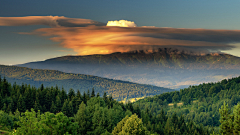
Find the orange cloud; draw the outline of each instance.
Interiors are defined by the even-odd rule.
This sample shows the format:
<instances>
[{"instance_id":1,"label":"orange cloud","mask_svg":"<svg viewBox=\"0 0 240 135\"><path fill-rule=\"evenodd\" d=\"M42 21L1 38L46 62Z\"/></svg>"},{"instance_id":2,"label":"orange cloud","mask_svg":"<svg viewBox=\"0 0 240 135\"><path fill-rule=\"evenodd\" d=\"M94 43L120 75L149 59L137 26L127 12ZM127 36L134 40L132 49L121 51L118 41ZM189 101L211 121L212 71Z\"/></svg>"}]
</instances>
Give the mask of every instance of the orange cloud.
<instances>
[{"instance_id":1,"label":"orange cloud","mask_svg":"<svg viewBox=\"0 0 240 135\"><path fill-rule=\"evenodd\" d=\"M43 28L39 29L27 34L34 34L44 36L49 36L52 41L60 42L60 46L61 45L66 48L72 49L80 55L97 54L107 54L115 52L125 52L139 50L152 50L157 49L161 47L171 47L186 48L196 50L215 50L215 51L231 49L234 47L229 44L240 43L240 30L219 30L197 29L187 29L165 28L150 27L146 26L142 27L136 27L136 23L125 20L115 21L110 21L107 26L103 23L87 19L61 17L57 16L28 16L26 17L0 17L0 26L11 26L34 25L46 25L52 28ZM126 27L116 27L118 26L128 26Z\"/></svg>"},{"instance_id":2,"label":"orange cloud","mask_svg":"<svg viewBox=\"0 0 240 135\"><path fill-rule=\"evenodd\" d=\"M0 26L18 26L35 25L44 25L52 27L62 27L60 26L67 27L80 27L85 26L83 27L90 25L104 25L106 24L95 21L87 19L72 18L68 18L63 16L28 16L24 17L0 17Z\"/></svg>"},{"instance_id":3,"label":"orange cloud","mask_svg":"<svg viewBox=\"0 0 240 135\"><path fill-rule=\"evenodd\" d=\"M160 47L181 47L204 50L208 49L215 50L229 49L233 46L226 44L232 42L240 42L240 31L222 30L215 30L193 29L186 29L164 28L154 28L132 27L118 27L96 26L90 26L86 27L73 27L45 28L37 29L32 33L43 36L55 36L49 39L58 42L60 42L63 47L72 49L80 55L99 54L107 54L115 52L124 52L138 50L152 50L156 49Z\"/></svg>"}]
</instances>

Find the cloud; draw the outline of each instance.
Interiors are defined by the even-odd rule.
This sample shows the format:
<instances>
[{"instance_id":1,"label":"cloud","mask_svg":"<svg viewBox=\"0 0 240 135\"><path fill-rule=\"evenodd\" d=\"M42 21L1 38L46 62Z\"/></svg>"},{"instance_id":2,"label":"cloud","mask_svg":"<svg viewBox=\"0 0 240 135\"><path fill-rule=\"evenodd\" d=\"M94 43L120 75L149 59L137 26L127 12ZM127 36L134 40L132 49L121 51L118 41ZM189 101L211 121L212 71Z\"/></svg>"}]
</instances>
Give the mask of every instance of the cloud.
<instances>
[{"instance_id":1,"label":"cloud","mask_svg":"<svg viewBox=\"0 0 240 135\"><path fill-rule=\"evenodd\" d=\"M43 36L51 36L51 40L58 42L60 42L63 47L72 49L80 55L97 54L106 54L116 52L124 52L138 50L153 50L162 47L169 47L188 48L194 50L210 50L217 51L230 49L234 48L228 43L240 42L240 31L226 30L217 30L195 29L187 29L165 28L160 28L130 27L119 27L97 26L88 26L86 27L75 27L73 28L69 27L47 28L43 28L35 30L32 34L35 34Z\"/></svg>"},{"instance_id":2,"label":"cloud","mask_svg":"<svg viewBox=\"0 0 240 135\"><path fill-rule=\"evenodd\" d=\"M0 26L11 26L34 25L46 25L52 28L43 28L37 29L32 32L28 33L19 33L22 34L33 34L43 36L49 36L51 41L59 42L61 46L66 47L64 48L72 49L80 55L99 54L107 54L115 52L125 52L139 50L152 50L164 47L174 47L188 49L198 51L209 51L207 50L216 51L229 50L233 48L232 44L240 42L240 30L222 30L200 29L186 29L170 28L146 27L139 27L133 22L125 20L113 21L109 21L107 24L87 19L73 18L69 18L61 16L29 16L25 17L0 17ZM108 27L110 26L122 26L120 27Z\"/></svg>"},{"instance_id":3,"label":"cloud","mask_svg":"<svg viewBox=\"0 0 240 135\"><path fill-rule=\"evenodd\" d=\"M44 25L52 27L85 27L89 25L103 26L106 25L106 24L88 19L70 18L69 18L62 16L28 16L24 17L0 17L0 26L19 26L36 25Z\"/></svg>"},{"instance_id":4,"label":"cloud","mask_svg":"<svg viewBox=\"0 0 240 135\"><path fill-rule=\"evenodd\" d=\"M113 26L126 27L137 27L137 26L134 22L125 20L118 20L120 21L114 20L116 21L108 21L107 26Z\"/></svg>"}]
</instances>

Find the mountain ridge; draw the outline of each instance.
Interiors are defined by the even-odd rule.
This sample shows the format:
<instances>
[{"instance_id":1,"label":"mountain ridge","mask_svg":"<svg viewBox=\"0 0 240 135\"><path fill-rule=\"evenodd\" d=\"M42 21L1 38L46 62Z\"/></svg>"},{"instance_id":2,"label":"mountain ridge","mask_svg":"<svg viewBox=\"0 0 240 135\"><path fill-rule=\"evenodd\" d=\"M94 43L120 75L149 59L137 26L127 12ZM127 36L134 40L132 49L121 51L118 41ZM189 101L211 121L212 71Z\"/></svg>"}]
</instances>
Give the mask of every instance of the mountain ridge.
<instances>
[{"instance_id":1,"label":"mountain ridge","mask_svg":"<svg viewBox=\"0 0 240 135\"><path fill-rule=\"evenodd\" d=\"M151 53L145 53L144 51L140 51L124 53L117 53L102 55L73 56L66 56L49 59L44 61L28 63L19 65L18 66L31 68L38 69L48 69L57 70L69 73L77 73L93 75L108 78L138 83L147 84L164 87L169 87L175 89L183 88L189 85L195 85L206 82L215 82L224 79L234 77L240 75L240 58L228 54L220 53L201 54L188 52L180 51L176 49L168 48L164 48Z\"/></svg>"}]
</instances>

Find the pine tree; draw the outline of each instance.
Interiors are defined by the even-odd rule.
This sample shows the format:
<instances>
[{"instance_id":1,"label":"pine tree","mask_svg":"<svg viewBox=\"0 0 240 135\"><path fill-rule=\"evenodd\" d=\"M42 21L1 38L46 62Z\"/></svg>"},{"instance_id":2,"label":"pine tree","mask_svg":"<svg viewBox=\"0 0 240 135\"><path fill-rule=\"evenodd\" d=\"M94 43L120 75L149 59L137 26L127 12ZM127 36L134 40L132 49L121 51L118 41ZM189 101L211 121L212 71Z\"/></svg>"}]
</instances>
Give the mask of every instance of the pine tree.
<instances>
[{"instance_id":1,"label":"pine tree","mask_svg":"<svg viewBox=\"0 0 240 135\"><path fill-rule=\"evenodd\" d=\"M221 122L220 129L220 133L226 135L232 135L233 131L233 129L232 116L230 115L230 111L228 107L228 105L226 105L225 101L224 104L221 108L220 110L219 108L219 113L221 114L220 121Z\"/></svg>"},{"instance_id":2,"label":"pine tree","mask_svg":"<svg viewBox=\"0 0 240 135\"><path fill-rule=\"evenodd\" d=\"M52 101L53 97L52 99L51 91L47 91L46 97L45 100L45 104L44 104L48 112L50 110Z\"/></svg>"},{"instance_id":3,"label":"pine tree","mask_svg":"<svg viewBox=\"0 0 240 135\"><path fill-rule=\"evenodd\" d=\"M51 109L50 107L50 112L55 114L57 111L57 109L53 101L52 100Z\"/></svg>"},{"instance_id":4,"label":"pine tree","mask_svg":"<svg viewBox=\"0 0 240 135\"><path fill-rule=\"evenodd\" d=\"M90 92L88 88L86 99L87 98L88 101L90 98Z\"/></svg>"},{"instance_id":5,"label":"pine tree","mask_svg":"<svg viewBox=\"0 0 240 135\"><path fill-rule=\"evenodd\" d=\"M25 101L26 109L29 110L32 108L33 108L34 103L32 95L32 93L31 89L27 88L25 91L24 95L25 99L24 97Z\"/></svg>"},{"instance_id":6,"label":"pine tree","mask_svg":"<svg viewBox=\"0 0 240 135\"><path fill-rule=\"evenodd\" d=\"M236 134L240 134L240 103L238 103L234 108L233 115L234 113L234 123L233 121L234 128L234 132L233 130L234 134L238 135Z\"/></svg>"},{"instance_id":7,"label":"pine tree","mask_svg":"<svg viewBox=\"0 0 240 135\"><path fill-rule=\"evenodd\" d=\"M72 101L70 101L68 105L68 109L67 116L69 117L73 117L74 114L73 109Z\"/></svg>"},{"instance_id":8,"label":"pine tree","mask_svg":"<svg viewBox=\"0 0 240 135\"><path fill-rule=\"evenodd\" d=\"M95 97L95 92L93 87L92 90L91 97Z\"/></svg>"},{"instance_id":9,"label":"pine tree","mask_svg":"<svg viewBox=\"0 0 240 135\"><path fill-rule=\"evenodd\" d=\"M75 91L71 88L68 93L68 98L70 101L72 97L75 97Z\"/></svg>"},{"instance_id":10,"label":"pine tree","mask_svg":"<svg viewBox=\"0 0 240 135\"><path fill-rule=\"evenodd\" d=\"M77 97L81 99L82 97L81 93L78 89L77 91Z\"/></svg>"},{"instance_id":11,"label":"pine tree","mask_svg":"<svg viewBox=\"0 0 240 135\"><path fill-rule=\"evenodd\" d=\"M3 107L4 108L0 109L6 112L7 108L7 107L6 103L4 103Z\"/></svg>"},{"instance_id":12,"label":"pine tree","mask_svg":"<svg viewBox=\"0 0 240 135\"><path fill-rule=\"evenodd\" d=\"M35 101L34 107L34 111L37 112L42 109L41 108L41 107L38 101L39 100Z\"/></svg>"},{"instance_id":13,"label":"pine tree","mask_svg":"<svg viewBox=\"0 0 240 135\"><path fill-rule=\"evenodd\" d=\"M171 126L172 122L171 124L171 120L172 119L168 118L164 129L164 134L168 135L172 135L173 133L172 124Z\"/></svg>"},{"instance_id":14,"label":"pine tree","mask_svg":"<svg viewBox=\"0 0 240 135\"><path fill-rule=\"evenodd\" d=\"M24 103L24 99L21 94L18 100L17 107L20 112L25 112L26 110L25 101Z\"/></svg>"},{"instance_id":15,"label":"pine tree","mask_svg":"<svg viewBox=\"0 0 240 135\"><path fill-rule=\"evenodd\" d=\"M58 95L56 98L56 103L55 101L56 105L56 111L59 112L60 112L62 108L62 104L60 99Z\"/></svg>"},{"instance_id":16,"label":"pine tree","mask_svg":"<svg viewBox=\"0 0 240 135\"><path fill-rule=\"evenodd\" d=\"M78 133L85 134L86 134L87 130L87 124L86 109L86 104L85 106L84 102L82 102L79 107L78 111L76 115L74 115L75 122L77 122L79 126L78 131Z\"/></svg>"},{"instance_id":17,"label":"pine tree","mask_svg":"<svg viewBox=\"0 0 240 135\"><path fill-rule=\"evenodd\" d=\"M63 106L62 107L61 112L63 112L63 114L67 115L69 107L68 106L68 101L67 98L64 102Z\"/></svg>"}]
</instances>

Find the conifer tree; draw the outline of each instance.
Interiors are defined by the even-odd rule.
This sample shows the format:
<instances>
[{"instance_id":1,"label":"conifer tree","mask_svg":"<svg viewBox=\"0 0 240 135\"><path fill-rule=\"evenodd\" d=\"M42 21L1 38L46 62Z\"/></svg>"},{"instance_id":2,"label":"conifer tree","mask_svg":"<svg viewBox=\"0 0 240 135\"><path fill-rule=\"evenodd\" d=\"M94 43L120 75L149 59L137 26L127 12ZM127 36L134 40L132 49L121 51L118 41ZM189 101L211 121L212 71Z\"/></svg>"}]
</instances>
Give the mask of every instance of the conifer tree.
<instances>
[{"instance_id":1,"label":"conifer tree","mask_svg":"<svg viewBox=\"0 0 240 135\"><path fill-rule=\"evenodd\" d=\"M233 128L232 117L230 113L230 111L228 107L228 103L227 105L224 101L224 105L219 109L219 113L221 114L220 123L221 121L220 129L220 133L226 135L232 135L233 131Z\"/></svg>"},{"instance_id":2,"label":"conifer tree","mask_svg":"<svg viewBox=\"0 0 240 135\"><path fill-rule=\"evenodd\" d=\"M56 111L59 112L60 112L62 108L62 104L59 96L56 97L56 103L55 101L56 107Z\"/></svg>"},{"instance_id":3,"label":"conifer tree","mask_svg":"<svg viewBox=\"0 0 240 135\"><path fill-rule=\"evenodd\" d=\"M26 110L25 101L24 103L24 99L21 94L18 100L17 107L20 112L25 112Z\"/></svg>"},{"instance_id":4,"label":"conifer tree","mask_svg":"<svg viewBox=\"0 0 240 135\"><path fill-rule=\"evenodd\" d=\"M73 109L72 101L71 100L68 104L68 109L67 116L69 117L73 117L74 114Z\"/></svg>"},{"instance_id":5,"label":"conifer tree","mask_svg":"<svg viewBox=\"0 0 240 135\"><path fill-rule=\"evenodd\" d=\"M63 111L63 114L67 115L69 107L68 106L68 100L66 99L63 104L61 111L62 113Z\"/></svg>"},{"instance_id":6,"label":"conifer tree","mask_svg":"<svg viewBox=\"0 0 240 135\"><path fill-rule=\"evenodd\" d=\"M234 108L233 115L234 113L234 123L233 121L234 128L234 132L233 130L234 134L238 135L236 134L240 134L240 103L238 103Z\"/></svg>"},{"instance_id":7,"label":"conifer tree","mask_svg":"<svg viewBox=\"0 0 240 135\"><path fill-rule=\"evenodd\" d=\"M91 97L95 97L95 92L93 87L92 90Z\"/></svg>"},{"instance_id":8,"label":"conifer tree","mask_svg":"<svg viewBox=\"0 0 240 135\"><path fill-rule=\"evenodd\" d=\"M87 98L88 101L90 98L90 92L88 88L86 99Z\"/></svg>"},{"instance_id":9,"label":"conifer tree","mask_svg":"<svg viewBox=\"0 0 240 135\"><path fill-rule=\"evenodd\" d=\"M78 131L79 132L77 133L86 134L87 130L87 124L86 109L86 104L85 106L84 102L82 102L79 107L78 111L76 115L74 115L74 119L76 123L77 122L79 126Z\"/></svg>"},{"instance_id":10,"label":"conifer tree","mask_svg":"<svg viewBox=\"0 0 240 135\"><path fill-rule=\"evenodd\" d=\"M33 108L35 112L39 112L37 111L41 110L41 107L38 101L35 101L34 108Z\"/></svg>"},{"instance_id":11,"label":"conifer tree","mask_svg":"<svg viewBox=\"0 0 240 135\"><path fill-rule=\"evenodd\" d=\"M81 93L78 89L77 91L77 95L76 96L81 99L82 97Z\"/></svg>"},{"instance_id":12,"label":"conifer tree","mask_svg":"<svg viewBox=\"0 0 240 135\"><path fill-rule=\"evenodd\" d=\"M70 101L72 97L75 97L75 91L71 88L68 93L68 98Z\"/></svg>"},{"instance_id":13,"label":"conifer tree","mask_svg":"<svg viewBox=\"0 0 240 135\"><path fill-rule=\"evenodd\" d=\"M50 107L50 112L55 114L57 111L57 109L53 101L52 100L51 109Z\"/></svg>"}]
</instances>

